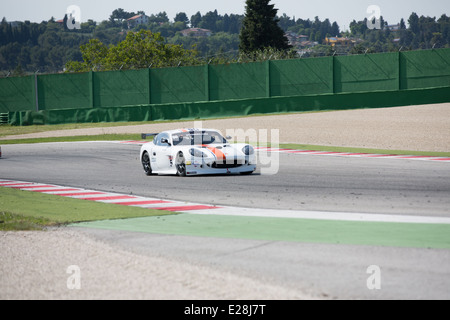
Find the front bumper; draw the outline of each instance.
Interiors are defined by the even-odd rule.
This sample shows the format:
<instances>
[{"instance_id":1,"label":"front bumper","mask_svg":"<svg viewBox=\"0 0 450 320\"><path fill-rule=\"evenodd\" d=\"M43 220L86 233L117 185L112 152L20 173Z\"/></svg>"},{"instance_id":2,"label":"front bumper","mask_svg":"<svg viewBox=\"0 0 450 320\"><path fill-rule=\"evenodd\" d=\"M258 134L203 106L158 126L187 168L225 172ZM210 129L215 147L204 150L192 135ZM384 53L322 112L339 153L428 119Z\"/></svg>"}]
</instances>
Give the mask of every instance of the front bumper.
<instances>
[{"instance_id":1,"label":"front bumper","mask_svg":"<svg viewBox=\"0 0 450 320\"><path fill-rule=\"evenodd\" d=\"M241 160L228 161L224 163L219 163L215 161L193 160L186 162L186 175L190 176L195 175L233 174L254 172L256 169L256 165L250 159L245 159Z\"/></svg>"}]
</instances>

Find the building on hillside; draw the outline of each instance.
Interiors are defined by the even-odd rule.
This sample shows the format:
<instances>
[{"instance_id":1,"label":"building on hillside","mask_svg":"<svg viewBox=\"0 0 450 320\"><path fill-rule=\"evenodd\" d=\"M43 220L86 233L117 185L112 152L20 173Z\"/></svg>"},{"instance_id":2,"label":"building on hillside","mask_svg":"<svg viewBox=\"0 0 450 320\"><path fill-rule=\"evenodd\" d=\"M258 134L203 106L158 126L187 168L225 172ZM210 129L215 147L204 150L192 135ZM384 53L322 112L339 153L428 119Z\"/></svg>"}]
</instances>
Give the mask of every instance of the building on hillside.
<instances>
[{"instance_id":1,"label":"building on hillside","mask_svg":"<svg viewBox=\"0 0 450 320\"><path fill-rule=\"evenodd\" d=\"M212 31L207 29L197 28L189 28L191 29L186 29L179 32L184 36L201 37L209 37L212 35Z\"/></svg>"},{"instance_id":2,"label":"building on hillside","mask_svg":"<svg viewBox=\"0 0 450 320\"><path fill-rule=\"evenodd\" d=\"M16 28L20 27L23 23L24 22L18 21L10 21L12 22L7 22L12 28Z\"/></svg>"},{"instance_id":3,"label":"building on hillside","mask_svg":"<svg viewBox=\"0 0 450 320\"><path fill-rule=\"evenodd\" d=\"M302 41L298 47L300 49L308 49L313 48L319 45L319 43L315 41L303 41L303 43Z\"/></svg>"},{"instance_id":4,"label":"building on hillside","mask_svg":"<svg viewBox=\"0 0 450 320\"><path fill-rule=\"evenodd\" d=\"M317 43L313 41L309 41L309 36L303 35L299 35L293 32L288 32L285 34L289 41L289 43L292 47L300 49L303 48L308 48L313 47L318 44L319 43Z\"/></svg>"},{"instance_id":5,"label":"building on hillside","mask_svg":"<svg viewBox=\"0 0 450 320\"><path fill-rule=\"evenodd\" d=\"M329 37L325 38L324 43L326 45L330 45L334 48L341 47L352 47L354 46L356 42L353 40L349 38L332 37L328 38Z\"/></svg>"},{"instance_id":6,"label":"building on hillside","mask_svg":"<svg viewBox=\"0 0 450 320\"><path fill-rule=\"evenodd\" d=\"M130 29L131 29L139 25L145 24L144 25L149 23L149 17L145 15L141 14L140 14L127 19L128 27Z\"/></svg>"},{"instance_id":7,"label":"building on hillside","mask_svg":"<svg viewBox=\"0 0 450 320\"><path fill-rule=\"evenodd\" d=\"M298 38L300 43L304 42L309 41L309 37L306 35L299 35Z\"/></svg>"},{"instance_id":8,"label":"building on hillside","mask_svg":"<svg viewBox=\"0 0 450 320\"><path fill-rule=\"evenodd\" d=\"M400 24L395 24L397 25L388 25L387 28L391 31L396 32L401 30L401 28Z\"/></svg>"}]
</instances>

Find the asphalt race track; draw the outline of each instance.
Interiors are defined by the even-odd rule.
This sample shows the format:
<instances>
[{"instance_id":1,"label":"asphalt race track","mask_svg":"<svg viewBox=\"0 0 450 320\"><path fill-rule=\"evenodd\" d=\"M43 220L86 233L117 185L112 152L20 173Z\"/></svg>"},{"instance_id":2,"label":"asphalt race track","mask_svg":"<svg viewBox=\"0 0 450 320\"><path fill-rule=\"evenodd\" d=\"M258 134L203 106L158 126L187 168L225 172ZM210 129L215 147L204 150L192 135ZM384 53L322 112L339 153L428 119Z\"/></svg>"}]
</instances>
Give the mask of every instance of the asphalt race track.
<instances>
[{"instance_id":1,"label":"asphalt race track","mask_svg":"<svg viewBox=\"0 0 450 320\"><path fill-rule=\"evenodd\" d=\"M3 157L0 168L1 178L47 183L129 194L211 204L277 209L325 211L444 216L450 217L450 163L440 163L402 159L366 159L343 157L335 157L279 154L280 165L278 173L274 175L262 175L258 172L251 176L220 176L179 178L174 176L161 176L145 177L139 161L139 146L104 143L51 143L36 145L19 145L3 146Z\"/></svg>"},{"instance_id":2,"label":"asphalt race track","mask_svg":"<svg viewBox=\"0 0 450 320\"><path fill-rule=\"evenodd\" d=\"M218 176L181 178L169 176L145 176L139 160L139 145L94 142L90 143L57 143L2 146L3 157L0 161L0 178L52 184L165 199L229 206L282 210L343 212L434 217L450 217L450 163L399 159L332 157L313 155L279 154L279 173L272 175L257 172L251 176ZM161 235L108 230L82 229L87 233L139 253L158 254L213 266L299 288L310 294L320 297L346 299L450 299L450 249L409 248L334 244L213 238L189 237L177 235ZM366 285L367 267L376 264L382 268L383 281L381 290L369 290Z\"/></svg>"}]
</instances>

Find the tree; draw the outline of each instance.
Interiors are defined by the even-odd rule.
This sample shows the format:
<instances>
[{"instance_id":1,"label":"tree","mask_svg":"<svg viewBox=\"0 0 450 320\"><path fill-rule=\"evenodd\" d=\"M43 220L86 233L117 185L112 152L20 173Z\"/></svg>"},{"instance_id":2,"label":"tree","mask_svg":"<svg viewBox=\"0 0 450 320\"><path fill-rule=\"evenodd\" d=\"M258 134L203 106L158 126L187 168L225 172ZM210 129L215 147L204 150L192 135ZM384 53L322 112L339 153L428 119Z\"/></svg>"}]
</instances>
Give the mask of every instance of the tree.
<instances>
[{"instance_id":1,"label":"tree","mask_svg":"<svg viewBox=\"0 0 450 320\"><path fill-rule=\"evenodd\" d=\"M191 26L195 28L195 27L199 27L202 20L202 16L200 12L197 12L196 14L191 17Z\"/></svg>"},{"instance_id":2,"label":"tree","mask_svg":"<svg viewBox=\"0 0 450 320\"><path fill-rule=\"evenodd\" d=\"M219 16L217 10L213 11L211 11L206 13L202 18L202 22L200 23L200 27L202 28L212 30L210 31L216 32L217 30L216 26Z\"/></svg>"},{"instance_id":3,"label":"tree","mask_svg":"<svg viewBox=\"0 0 450 320\"><path fill-rule=\"evenodd\" d=\"M336 23L338 22L333 22L333 24L332 24L330 32L332 36L339 36L340 34L340 28L338 24Z\"/></svg>"},{"instance_id":4,"label":"tree","mask_svg":"<svg viewBox=\"0 0 450 320\"><path fill-rule=\"evenodd\" d=\"M167 13L164 11L165 12L161 12L156 15L152 14L149 18L149 22L152 23L160 24L164 23L168 23L170 20L168 17Z\"/></svg>"},{"instance_id":5,"label":"tree","mask_svg":"<svg viewBox=\"0 0 450 320\"><path fill-rule=\"evenodd\" d=\"M365 34L368 29L367 24L367 18L362 21L356 22L356 20L354 20L350 23L350 27L351 33L353 36L360 36Z\"/></svg>"},{"instance_id":6,"label":"tree","mask_svg":"<svg viewBox=\"0 0 450 320\"><path fill-rule=\"evenodd\" d=\"M242 53L251 53L255 51L271 48L279 50L287 50L291 48L285 35L283 30L278 25L279 20L276 18L278 10L274 8L274 5L269 4L270 0L246 0L246 11L240 35L240 43L239 48Z\"/></svg>"},{"instance_id":7,"label":"tree","mask_svg":"<svg viewBox=\"0 0 450 320\"><path fill-rule=\"evenodd\" d=\"M239 34L241 29L243 18L244 20L244 16L242 15L232 14L229 16L227 29L223 30L226 32L228 32L234 34Z\"/></svg>"},{"instance_id":8,"label":"tree","mask_svg":"<svg viewBox=\"0 0 450 320\"><path fill-rule=\"evenodd\" d=\"M174 19L174 22L182 22L185 26L185 27L189 24L189 20L186 14L187 13L182 12L181 13L177 13Z\"/></svg>"},{"instance_id":9,"label":"tree","mask_svg":"<svg viewBox=\"0 0 450 320\"><path fill-rule=\"evenodd\" d=\"M410 17L408 21L409 23L409 28L414 34L418 34L420 31L419 19L418 15L414 12L413 12Z\"/></svg>"},{"instance_id":10,"label":"tree","mask_svg":"<svg viewBox=\"0 0 450 320\"><path fill-rule=\"evenodd\" d=\"M120 23L134 16L136 14L133 12L128 12L121 8L120 8L113 11L110 17L110 21L114 22L116 21Z\"/></svg>"},{"instance_id":11,"label":"tree","mask_svg":"<svg viewBox=\"0 0 450 320\"><path fill-rule=\"evenodd\" d=\"M404 19L402 18L400 22L400 30L406 30L406 25Z\"/></svg>"},{"instance_id":12,"label":"tree","mask_svg":"<svg viewBox=\"0 0 450 320\"><path fill-rule=\"evenodd\" d=\"M283 30L287 31L289 27L291 27L295 25L295 19L291 20L292 19L285 14L287 13L285 13L278 19L280 20L279 25Z\"/></svg>"},{"instance_id":13,"label":"tree","mask_svg":"<svg viewBox=\"0 0 450 320\"><path fill-rule=\"evenodd\" d=\"M180 63L184 65L193 65L198 63L196 57L198 53L194 50L186 50L180 45L167 44L165 40L160 33L153 33L147 30L142 30L136 33L132 32L128 33L127 38L116 46L108 47L96 39L92 39L88 44L81 46L83 62L70 62L66 64L66 72L78 72L94 70L98 71L139 69L151 66L155 68L172 66L176 66Z\"/></svg>"}]
</instances>

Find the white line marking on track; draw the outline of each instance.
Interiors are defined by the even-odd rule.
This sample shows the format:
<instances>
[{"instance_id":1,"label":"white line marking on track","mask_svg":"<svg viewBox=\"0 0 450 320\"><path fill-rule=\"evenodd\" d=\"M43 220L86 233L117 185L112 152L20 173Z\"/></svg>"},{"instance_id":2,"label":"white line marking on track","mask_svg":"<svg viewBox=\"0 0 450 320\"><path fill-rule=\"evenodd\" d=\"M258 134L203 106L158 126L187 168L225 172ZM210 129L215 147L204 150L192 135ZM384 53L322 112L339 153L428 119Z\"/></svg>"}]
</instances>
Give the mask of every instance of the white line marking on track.
<instances>
[{"instance_id":1,"label":"white line marking on track","mask_svg":"<svg viewBox=\"0 0 450 320\"><path fill-rule=\"evenodd\" d=\"M120 205L127 205L145 208L179 212L200 215L213 215L236 216L272 218L286 218L339 221L374 222L401 223L440 224L450 224L450 217L440 217L418 216L378 214L360 213L332 212L278 210L245 208L189 203L165 199L149 198L137 196L105 192L53 185L49 185L29 182L5 180L0 179L0 187L11 188L33 192L38 192L69 197L73 198ZM67 191L59 191L55 193L52 188L61 190L66 189ZM41 186L46 186L44 191Z\"/></svg>"},{"instance_id":2,"label":"white line marking on track","mask_svg":"<svg viewBox=\"0 0 450 320\"><path fill-rule=\"evenodd\" d=\"M450 224L450 218L446 217L435 217L419 216L401 215L381 214L359 213L335 212L307 211L277 210L227 207L226 207L220 207L212 213L215 215L240 216L274 218L290 218L316 220L342 221L365 222L407 223L432 224ZM189 214L210 214L207 212L193 211Z\"/></svg>"},{"instance_id":3,"label":"white line marking on track","mask_svg":"<svg viewBox=\"0 0 450 320\"><path fill-rule=\"evenodd\" d=\"M134 202L136 203L131 205L151 209L155 209L164 211L189 212L193 210L199 211L204 210L211 210L216 209L216 206L168 200L162 199L139 197L140 196L129 195L76 188L45 184L19 181L4 180L0 179L0 187L13 188L19 190L37 192L47 194L57 195L70 198L113 204L127 205ZM180 211L176 209L180 207ZM60 190L55 192L54 190Z\"/></svg>"}]
</instances>

